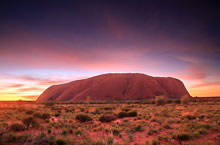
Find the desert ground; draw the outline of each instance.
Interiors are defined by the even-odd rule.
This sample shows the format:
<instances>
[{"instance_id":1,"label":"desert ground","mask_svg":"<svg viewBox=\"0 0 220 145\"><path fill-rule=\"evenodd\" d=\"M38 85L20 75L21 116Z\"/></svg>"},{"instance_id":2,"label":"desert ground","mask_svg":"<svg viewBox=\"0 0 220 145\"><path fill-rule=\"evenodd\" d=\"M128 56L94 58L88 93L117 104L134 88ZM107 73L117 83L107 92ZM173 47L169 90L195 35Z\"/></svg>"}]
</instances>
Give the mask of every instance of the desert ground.
<instances>
[{"instance_id":1,"label":"desert ground","mask_svg":"<svg viewBox=\"0 0 220 145\"><path fill-rule=\"evenodd\" d=\"M47 144L54 145L138 145L180 145L220 145L220 99L192 99L188 100L168 99L160 101L156 100L147 100L119 102L80 102L82 103L49 102L42 104L38 104L34 102L0 102L0 144L3 145L33 145Z\"/></svg>"}]
</instances>

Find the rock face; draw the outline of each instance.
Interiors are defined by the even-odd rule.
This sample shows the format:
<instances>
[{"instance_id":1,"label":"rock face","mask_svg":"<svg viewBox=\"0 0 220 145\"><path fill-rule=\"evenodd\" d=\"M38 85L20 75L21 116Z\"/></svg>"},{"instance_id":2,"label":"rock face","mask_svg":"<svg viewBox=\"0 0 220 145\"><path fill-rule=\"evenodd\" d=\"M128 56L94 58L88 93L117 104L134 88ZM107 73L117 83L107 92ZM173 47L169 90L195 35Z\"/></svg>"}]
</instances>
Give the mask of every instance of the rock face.
<instances>
[{"instance_id":1,"label":"rock face","mask_svg":"<svg viewBox=\"0 0 220 145\"><path fill-rule=\"evenodd\" d=\"M105 74L93 77L86 79L74 81L64 84L51 86L42 93L37 100L37 102L54 101L73 101L71 102L80 101L84 101L87 99L87 95L91 97L91 101L99 101L120 100L131 100L142 99L153 98L158 95L164 95L170 98L179 98L185 95L189 95L189 94L184 85L180 80L173 78L167 77L169 78L161 77L152 77L144 74L132 73L118 73L114 74Z\"/></svg>"}]
</instances>

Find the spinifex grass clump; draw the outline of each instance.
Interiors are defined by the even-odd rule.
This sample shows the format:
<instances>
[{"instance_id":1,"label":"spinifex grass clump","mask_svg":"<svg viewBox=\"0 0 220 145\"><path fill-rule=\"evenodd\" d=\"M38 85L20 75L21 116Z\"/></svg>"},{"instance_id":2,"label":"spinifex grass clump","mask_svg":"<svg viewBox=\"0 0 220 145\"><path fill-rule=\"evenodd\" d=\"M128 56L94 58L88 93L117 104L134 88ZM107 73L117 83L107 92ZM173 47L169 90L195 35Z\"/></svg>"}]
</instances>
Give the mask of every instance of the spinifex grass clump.
<instances>
[{"instance_id":1,"label":"spinifex grass clump","mask_svg":"<svg viewBox=\"0 0 220 145\"><path fill-rule=\"evenodd\" d=\"M137 112L135 111L127 112L121 111L123 112L119 112L118 115L119 118L130 117L136 117L137 116Z\"/></svg>"},{"instance_id":2,"label":"spinifex grass clump","mask_svg":"<svg viewBox=\"0 0 220 145\"><path fill-rule=\"evenodd\" d=\"M99 119L99 121L104 122L109 122L113 121L117 119L117 118L118 117L113 114L104 114L106 115L102 115Z\"/></svg>"},{"instance_id":3,"label":"spinifex grass clump","mask_svg":"<svg viewBox=\"0 0 220 145\"><path fill-rule=\"evenodd\" d=\"M187 105L187 103L188 105L190 101L190 97L187 95L186 95L182 97L181 100L181 104Z\"/></svg>"},{"instance_id":4,"label":"spinifex grass clump","mask_svg":"<svg viewBox=\"0 0 220 145\"><path fill-rule=\"evenodd\" d=\"M9 127L10 130L13 131L24 131L25 130L25 126L23 124L17 123L13 123L15 124L11 124Z\"/></svg>"},{"instance_id":5,"label":"spinifex grass clump","mask_svg":"<svg viewBox=\"0 0 220 145\"><path fill-rule=\"evenodd\" d=\"M31 127L29 126L35 127L39 126L39 123L32 117L26 117L28 118L24 118L22 121L24 125L26 125L27 128Z\"/></svg>"},{"instance_id":6,"label":"spinifex grass clump","mask_svg":"<svg viewBox=\"0 0 220 145\"><path fill-rule=\"evenodd\" d=\"M79 114L77 115L76 115L75 119L82 123L85 122L92 121L92 119L89 115L85 114Z\"/></svg>"},{"instance_id":7,"label":"spinifex grass clump","mask_svg":"<svg viewBox=\"0 0 220 145\"><path fill-rule=\"evenodd\" d=\"M33 114L33 117L36 118L42 119L47 120L45 119L50 119L50 117L51 117L49 113L41 113L37 112Z\"/></svg>"},{"instance_id":8,"label":"spinifex grass clump","mask_svg":"<svg viewBox=\"0 0 220 145\"><path fill-rule=\"evenodd\" d=\"M156 106L162 105L166 105L164 104L166 103L165 96L161 96L163 95L159 96L156 96L155 98L155 102Z\"/></svg>"}]
</instances>

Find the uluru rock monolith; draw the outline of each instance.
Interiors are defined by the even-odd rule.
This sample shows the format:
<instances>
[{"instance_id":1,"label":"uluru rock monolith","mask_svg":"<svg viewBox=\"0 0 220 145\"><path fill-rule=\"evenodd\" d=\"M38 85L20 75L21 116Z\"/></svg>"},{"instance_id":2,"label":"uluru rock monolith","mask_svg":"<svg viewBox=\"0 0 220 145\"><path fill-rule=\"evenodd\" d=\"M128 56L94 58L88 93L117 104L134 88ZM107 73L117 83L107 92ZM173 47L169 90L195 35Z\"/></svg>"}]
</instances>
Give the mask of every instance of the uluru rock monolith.
<instances>
[{"instance_id":1,"label":"uluru rock monolith","mask_svg":"<svg viewBox=\"0 0 220 145\"><path fill-rule=\"evenodd\" d=\"M154 77L143 74L135 73L114 73L110 74L105 74L93 77L86 79L78 80L63 84L58 85L54 85L45 90L39 97L37 100L38 103L49 101L68 101L73 102L82 101L86 101L88 95L89 97L90 95L91 101L107 101L126 100L130 100L149 99L159 95L163 95L169 98L180 98L186 95L190 96L190 95L184 85L181 81L175 78L167 77Z\"/></svg>"}]
</instances>

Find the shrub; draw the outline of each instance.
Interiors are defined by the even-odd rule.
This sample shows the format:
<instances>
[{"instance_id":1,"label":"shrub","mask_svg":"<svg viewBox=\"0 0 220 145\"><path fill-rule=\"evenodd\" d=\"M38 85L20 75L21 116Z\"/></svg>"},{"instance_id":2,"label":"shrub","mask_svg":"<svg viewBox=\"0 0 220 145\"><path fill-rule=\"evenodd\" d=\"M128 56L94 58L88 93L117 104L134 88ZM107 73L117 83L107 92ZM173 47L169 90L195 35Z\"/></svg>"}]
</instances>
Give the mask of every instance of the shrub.
<instances>
[{"instance_id":1,"label":"shrub","mask_svg":"<svg viewBox=\"0 0 220 145\"><path fill-rule=\"evenodd\" d=\"M165 124L162 126L166 129L171 129L171 126L169 124Z\"/></svg>"},{"instance_id":2,"label":"shrub","mask_svg":"<svg viewBox=\"0 0 220 145\"><path fill-rule=\"evenodd\" d=\"M113 129L112 132L114 136L116 136L120 135L120 131L116 129Z\"/></svg>"},{"instance_id":3,"label":"shrub","mask_svg":"<svg viewBox=\"0 0 220 145\"><path fill-rule=\"evenodd\" d=\"M75 133L76 136L81 135L83 133L79 130L76 130Z\"/></svg>"},{"instance_id":4,"label":"shrub","mask_svg":"<svg viewBox=\"0 0 220 145\"><path fill-rule=\"evenodd\" d=\"M160 145L160 143L157 139L153 139L152 141L152 145Z\"/></svg>"},{"instance_id":5,"label":"shrub","mask_svg":"<svg viewBox=\"0 0 220 145\"><path fill-rule=\"evenodd\" d=\"M190 98L188 95L186 95L182 97L181 100L181 104L185 104L185 105L189 104Z\"/></svg>"},{"instance_id":6,"label":"shrub","mask_svg":"<svg viewBox=\"0 0 220 145\"><path fill-rule=\"evenodd\" d=\"M10 130L15 131L24 131L25 130L25 126L23 124L17 123L13 123L15 124L12 124L9 126Z\"/></svg>"},{"instance_id":7,"label":"shrub","mask_svg":"<svg viewBox=\"0 0 220 145\"><path fill-rule=\"evenodd\" d=\"M193 132L193 136L198 137L202 134L206 134L207 132L207 130L203 128L199 128L201 129L196 130Z\"/></svg>"},{"instance_id":8,"label":"shrub","mask_svg":"<svg viewBox=\"0 0 220 145\"><path fill-rule=\"evenodd\" d=\"M127 115L129 117L136 117L137 116L137 112L135 111L130 111L132 112L128 112Z\"/></svg>"},{"instance_id":9,"label":"shrub","mask_svg":"<svg viewBox=\"0 0 220 145\"><path fill-rule=\"evenodd\" d=\"M66 136L68 134L67 130L64 129L61 134L64 136Z\"/></svg>"},{"instance_id":10,"label":"shrub","mask_svg":"<svg viewBox=\"0 0 220 145\"><path fill-rule=\"evenodd\" d=\"M24 118L22 121L25 126L26 124L26 126L28 129L30 125L34 126L36 123L36 122L33 117L26 117L28 118Z\"/></svg>"},{"instance_id":11,"label":"shrub","mask_svg":"<svg viewBox=\"0 0 220 145\"><path fill-rule=\"evenodd\" d=\"M27 115L31 115L35 112L31 110L27 111L26 112Z\"/></svg>"},{"instance_id":12,"label":"shrub","mask_svg":"<svg viewBox=\"0 0 220 145\"><path fill-rule=\"evenodd\" d=\"M189 115L184 115L183 118L187 118L188 120L192 120L196 119L196 117L192 115L188 114Z\"/></svg>"},{"instance_id":13,"label":"shrub","mask_svg":"<svg viewBox=\"0 0 220 145\"><path fill-rule=\"evenodd\" d=\"M180 104L181 102L182 101L178 99L174 101L176 105L177 104Z\"/></svg>"},{"instance_id":14,"label":"shrub","mask_svg":"<svg viewBox=\"0 0 220 145\"><path fill-rule=\"evenodd\" d=\"M79 114L77 115L76 115L75 119L82 123L85 122L91 121L92 119L89 115L83 114Z\"/></svg>"},{"instance_id":15,"label":"shrub","mask_svg":"<svg viewBox=\"0 0 220 145\"><path fill-rule=\"evenodd\" d=\"M41 113L37 112L33 114L33 117L36 118L41 118Z\"/></svg>"},{"instance_id":16,"label":"shrub","mask_svg":"<svg viewBox=\"0 0 220 145\"><path fill-rule=\"evenodd\" d=\"M119 118L122 118L127 117L127 113L125 112L119 112L118 115Z\"/></svg>"},{"instance_id":17,"label":"shrub","mask_svg":"<svg viewBox=\"0 0 220 145\"><path fill-rule=\"evenodd\" d=\"M33 117L36 118L42 119L47 120L45 119L50 119L50 117L51 117L49 113L42 113L42 114L38 112L37 112L33 114Z\"/></svg>"},{"instance_id":18,"label":"shrub","mask_svg":"<svg viewBox=\"0 0 220 145\"><path fill-rule=\"evenodd\" d=\"M17 141L25 143L23 142L27 142L28 139L30 139L30 134L22 134L17 136Z\"/></svg>"},{"instance_id":19,"label":"shrub","mask_svg":"<svg viewBox=\"0 0 220 145\"><path fill-rule=\"evenodd\" d=\"M165 97L163 96L156 96L155 99L155 103L157 106L161 105L165 105L166 101L165 102Z\"/></svg>"},{"instance_id":20,"label":"shrub","mask_svg":"<svg viewBox=\"0 0 220 145\"><path fill-rule=\"evenodd\" d=\"M46 134L41 132L42 133L38 134L34 139L36 143L37 142L39 144L45 144L45 141L49 139L47 138Z\"/></svg>"},{"instance_id":21,"label":"shrub","mask_svg":"<svg viewBox=\"0 0 220 145\"><path fill-rule=\"evenodd\" d=\"M132 127L132 132L143 131L144 129L144 127L143 129L141 125L136 125L133 129Z\"/></svg>"},{"instance_id":22,"label":"shrub","mask_svg":"<svg viewBox=\"0 0 220 145\"><path fill-rule=\"evenodd\" d=\"M70 127L70 129L68 129L68 133L71 134L73 133L73 131Z\"/></svg>"},{"instance_id":23,"label":"shrub","mask_svg":"<svg viewBox=\"0 0 220 145\"><path fill-rule=\"evenodd\" d=\"M176 138L179 142L180 145L182 141L189 140L191 139L191 136L189 134L185 133L180 133L182 134L178 134L176 137Z\"/></svg>"},{"instance_id":24,"label":"shrub","mask_svg":"<svg viewBox=\"0 0 220 145\"><path fill-rule=\"evenodd\" d=\"M13 142L17 140L17 137L15 133L11 132L8 134L8 138L7 141L9 142Z\"/></svg>"},{"instance_id":25,"label":"shrub","mask_svg":"<svg viewBox=\"0 0 220 145\"><path fill-rule=\"evenodd\" d=\"M47 130L48 134L51 134L52 130L50 128Z\"/></svg>"},{"instance_id":26,"label":"shrub","mask_svg":"<svg viewBox=\"0 0 220 145\"><path fill-rule=\"evenodd\" d=\"M57 139L56 142L57 145L66 145L67 143L67 141L63 139Z\"/></svg>"},{"instance_id":27,"label":"shrub","mask_svg":"<svg viewBox=\"0 0 220 145\"><path fill-rule=\"evenodd\" d=\"M153 129L151 129L148 131L148 135L152 135L157 133L157 130Z\"/></svg>"},{"instance_id":28,"label":"shrub","mask_svg":"<svg viewBox=\"0 0 220 145\"><path fill-rule=\"evenodd\" d=\"M211 129L212 126L208 124L198 124L198 125L200 128Z\"/></svg>"},{"instance_id":29,"label":"shrub","mask_svg":"<svg viewBox=\"0 0 220 145\"><path fill-rule=\"evenodd\" d=\"M111 137L108 137L106 141L107 145L113 145L114 143L114 138L110 136Z\"/></svg>"},{"instance_id":30,"label":"shrub","mask_svg":"<svg viewBox=\"0 0 220 145\"><path fill-rule=\"evenodd\" d=\"M49 113L44 113L41 115L41 119L47 120L45 119L50 119L50 117L51 117Z\"/></svg>"},{"instance_id":31,"label":"shrub","mask_svg":"<svg viewBox=\"0 0 220 145\"><path fill-rule=\"evenodd\" d=\"M60 113L54 113L56 114L53 116L58 117L60 116Z\"/></svg>"},{"instance_id":32,"label":"shrub","mask_svg":"<svg viewBox=\"0 0 220 145\"><path fill-rule=\"evenodd\" d=\"M169 99L165 102L168 104L174 103L173 102L173 100L171 99Z\"/></svg>"},{"instance_id":33,"label":"shrub","mask_svg":"<svg viewBox=\"0 0 220 145\"><path fill-rule=\"evenodd\" d=\"M109 122L113 121L117 119L117 116L116 116L112 114L104 114L106 115L102 115L99 119L99 121L104 122Z\"/></svg>"},{"instance_id":34,"label":"shrub","mask_svg":"<svg viewBox=\"0 0 220 145\"><path fill-rule=\"evenodd\" d=\"M147 139L145 142L145 145L150 145L150 143Z\"/></svg>"},{"instance_id":35,"label":"shrub","mask_svg":"<svg viewBox=\"0 0 220 145\"><path fill-rule=\"evenodd\" d=\"M155 100L151 100L151 104L155 104Z\"/></svg>"},{"instance_id":36,"label":"shrub","mask_svg":"<svg viewBox=\"0 0 220 145\"><path fill-rule=\"evenodd\" d=\"M105 107L102 109L107 110L113 110L113 108L111 107Z\"/></svg>"},{"instance_id":37,"label":"shrub","mask_svg":"<svg viewBox=\"0 0 220 145\"><path fill-rule=\"evenodd\" d=\"M55 105L55 102L50 101L43 104L46 105L44 106L51 107Z\"/></svg>"},{"instance_id":38,"label":"shrub","mask_svg":"<svg viewBox=\"0 0 220 145\"><path fill-rule=\"evenodd\" d=\"M130 117L136 117L137 116L137 112L135 111L127 112L121 111L123 112L119 112L118 115L119 118Z\"/></svg>"}]
</instances>

